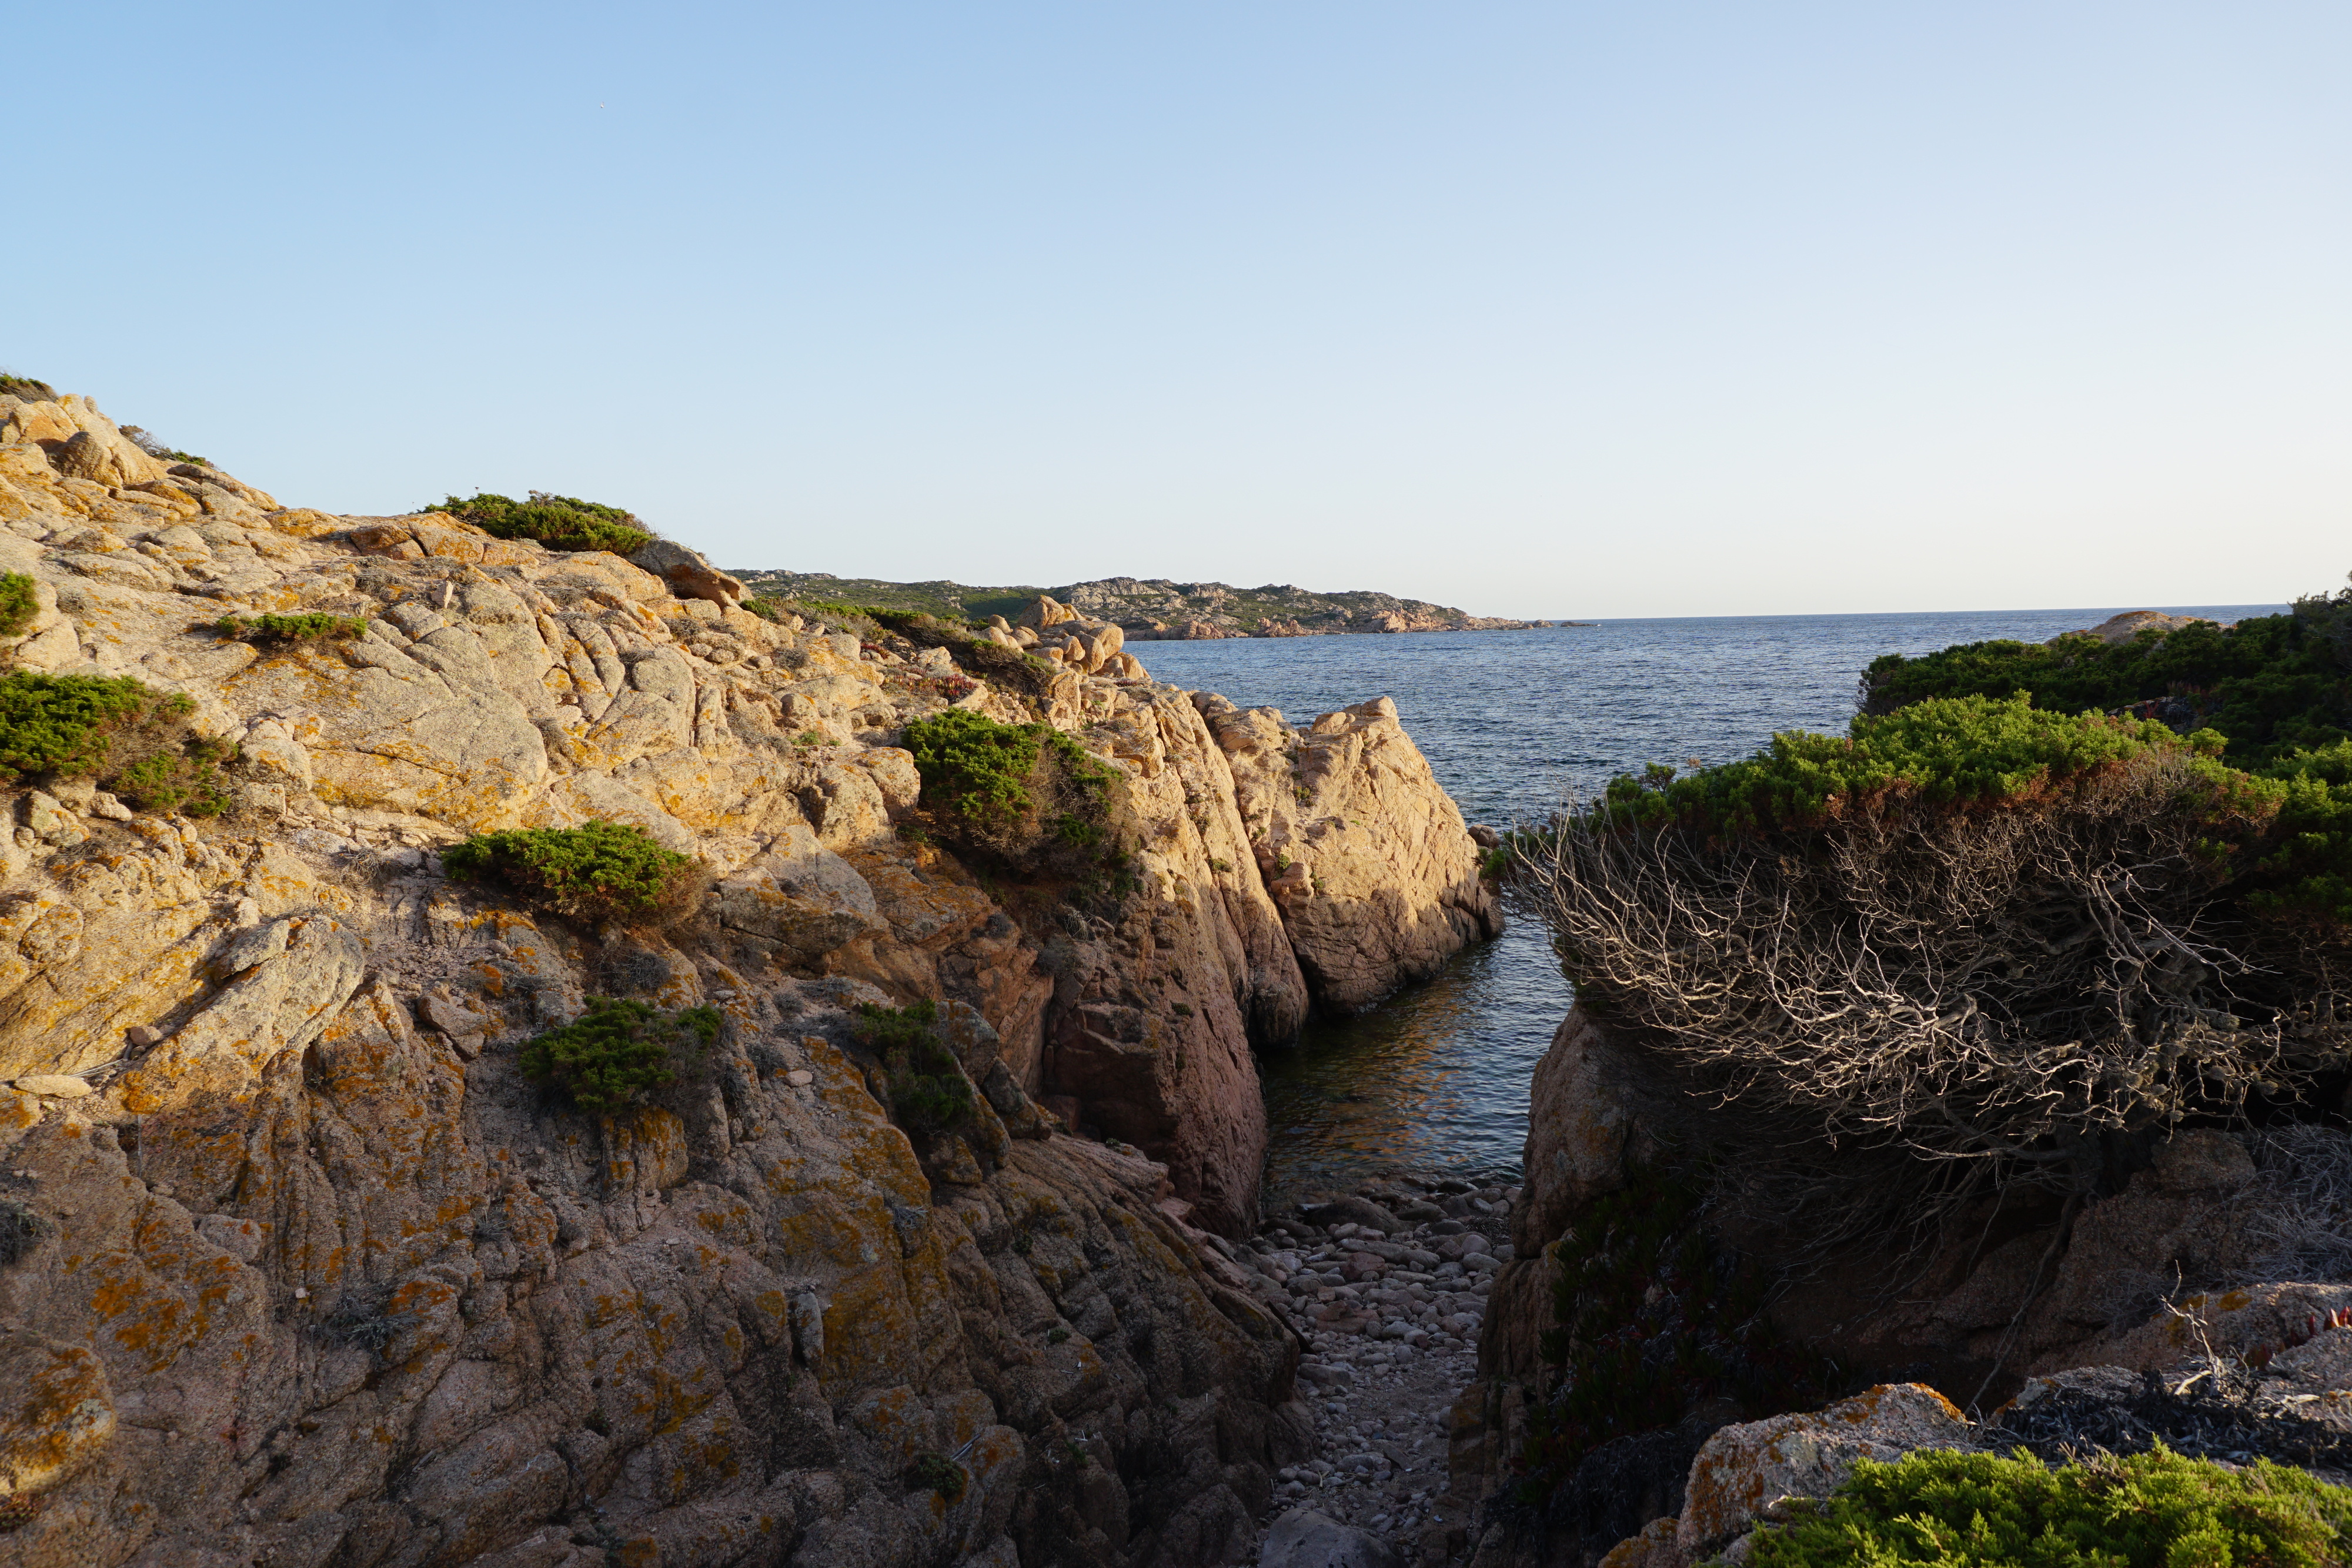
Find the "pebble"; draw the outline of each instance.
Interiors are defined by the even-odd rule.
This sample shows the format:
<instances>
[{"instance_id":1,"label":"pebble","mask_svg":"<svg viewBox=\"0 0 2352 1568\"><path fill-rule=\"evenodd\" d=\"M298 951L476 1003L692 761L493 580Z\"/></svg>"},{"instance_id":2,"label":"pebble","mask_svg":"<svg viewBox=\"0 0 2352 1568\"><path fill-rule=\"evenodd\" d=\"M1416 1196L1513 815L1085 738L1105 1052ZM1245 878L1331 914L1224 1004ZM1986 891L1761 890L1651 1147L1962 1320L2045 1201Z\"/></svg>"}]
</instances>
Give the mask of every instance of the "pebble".
<instances>
[{"instance_id":1,"label":"pebble","mask_svg":"<svg viewBox=\"0 0 2352 1568\"><path fill-rule=\"evenodd\" d=\"M1475 1373L1475 1343L1494 1271L1511 1257L1507 1218L1517 1188L1421 1183L1429 1198L1397 1201L1393 1188L1362 1194L1408 1222L1393 1238L1351 1222L1322 1230L1300 1219L1278 1218L1234 1255L1257 1277L1255 1290L1289 1322L1304 1343L1297 1396L1315 1412L1320 1451L1316 1458L1279 1472L1271 1511L1259 1522L1260 1543L1277 1517L1306 1506L1391 1542L1406 1563L1443 1563L1448 1550L1465 1542L1474 1499L1455 1500L1448 1492L1448 1415ZM1441 1194L1454 1208L1439 1209Z\"/></svg>"},{"instance_id":2,"label":"pebble","mask_svg":"<svg viewBox=\"0 0 2352 1568\"><path fill-rule=\"evenodd\" d=\"M793 1087L806 1087L813 1084L814 1075L811 1071L801 1069L789 1071L784 1075L784 1080L787 1084Z\"/></svg>"},{"instance_id":3,"label":"pebble","mask_svg":"<svg viewBox=\"0 0 2352 1568\"><path fill-rule=\"evenodd\" d=\"M77 1099L93 1093L92 1086L81 1078L66 1075L44 1074L21 1077L14 1081L14 1087L23 1092L59 1099Z\"/></svg>"}]
</instances>

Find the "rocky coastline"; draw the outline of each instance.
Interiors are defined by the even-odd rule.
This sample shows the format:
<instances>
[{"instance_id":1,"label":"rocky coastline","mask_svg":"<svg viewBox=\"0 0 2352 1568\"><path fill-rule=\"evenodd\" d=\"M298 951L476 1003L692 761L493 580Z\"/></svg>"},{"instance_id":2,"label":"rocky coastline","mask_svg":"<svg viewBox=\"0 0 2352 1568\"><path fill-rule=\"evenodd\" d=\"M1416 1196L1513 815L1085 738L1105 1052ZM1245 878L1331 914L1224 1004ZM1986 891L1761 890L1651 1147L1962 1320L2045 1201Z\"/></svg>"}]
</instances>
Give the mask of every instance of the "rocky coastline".
<instances>
[{"instance_id":1,"label":"rocky coastline","mask_svg":"<svg viewBox=\"0 0 2352 1568\"><path fill-rule=\"evenodd\" d=\"M1115 578L1055 587L973 587L943 580L908 583L743 568L733 573L754 591L782 598L849 603L979 620L993 615L1013 617L1042 597L1056 601L1078 615L1118 625L1130 642L1463 631L1511 631L1540 628L1551 622L1475 616L1456 609L1375 591L1318 592L1282 583L1244 590L1223 583Z\"/></svg>"},{"instance_id":2,"label":"rocky coastline","mask_svg":"<svg viewBox=\"0 0 2352 1568\"><path fill-rule=\"evenodd\" d=\"M445 515L353 518L293 507L212 466L154 455L85 400L17 383L0 402L0 571L25 580L22 623L3 640L11 678L133 681L223 771L204 810L160 806L70 767L19 770L0 873L0 1562L14 1564L817 1564L1218 1563L1248 1556L1277 1500L1325 1448L1298 1368L1335 1329L1318 1313L1370 1283L1412 1336L1467 1343L1476 1265L1334 1222L1311 1238L1343 1282L1300 1316L1306 1255L1255 1239L1266 1132L1252 1051L1292 1034L1311 1009L1359 1009L1500 925L1482 851L1382 698L1309 726L1154 682L1106 638L1066 631L1044 653L964 634L861 636L745 610L743 583L665 540L624 557L498 538ZM1115 884L1024 882L946 848L902 729L953 711L1060 735L1115 782L1120 837ZM672 924L597 925L450 874L443 856L474 834L621 823L701 867L708 895ZM696 1023L707 1043L642 1104L592 1114L528 1077L521 1051L605 996ZM924 1005L939 1019L960 1118L950 1127L905 1115L869 1040L873 1012Z\"/></svg>"}]
</instances>

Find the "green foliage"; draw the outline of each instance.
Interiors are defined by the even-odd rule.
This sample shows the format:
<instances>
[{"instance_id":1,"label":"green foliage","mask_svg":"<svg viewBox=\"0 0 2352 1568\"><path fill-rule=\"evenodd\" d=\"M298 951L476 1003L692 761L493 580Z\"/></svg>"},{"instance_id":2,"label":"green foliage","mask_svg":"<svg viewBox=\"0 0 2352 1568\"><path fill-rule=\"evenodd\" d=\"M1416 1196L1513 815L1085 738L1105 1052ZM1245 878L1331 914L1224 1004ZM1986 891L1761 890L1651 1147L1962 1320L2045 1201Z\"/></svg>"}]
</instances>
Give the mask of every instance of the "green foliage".
<instances>
[{"instance_id":1,"label":"green foliage","mask_svg":"<svg viewBox=\"0 0 2352 1568\"><path fill-rule=\"evenodd\" d=\"M520 502L500 495L481 493L467 500L452 496L422 510L447 513L501 538L530 538L553 549L570 551L604 550L625 556L651 542L655 535L633 514L622 508L534 490L528 500Z\"/></svg>"},{"instance_id":2,"label":"green foliage","mask_svg":"<svg viewBox=\"0 0 2352 1568\"><path fill-rule=\"evenodd\" d=\"M905 726L901 742L913 756L923 780L924 801L944 820L982 833L1009 827L1032 810L1035 803L1033 789L1041 762L1050 762L1084 800L1099 804L1111 785L1113 774L1067 735L1045 724L1006 725L969 710L952 709ZM1100 819L1081 806L1054 815L1053 832L1066 843L1090 846L1101 841Z\"/></svg>"},{"instance_id":3,"label":"green foliage","mask_svg":"<svg viewBox=\"0 0 2352 1568\"><path fill-rule=\"evenodd\" d=\"M2156 1449L2052 1469L2021 1449L2012 1458L1933 1448L1916 1451L1889 1465L1864 1458L1832 1500L1801 1507L1805 1518L1754 1537L1749 1562L1757 1568L2336 1568L2352 1557L2352 1491L2261 1458L2241 1470Z\"/></svg>"},{"instance_id":4,"label":"green foliage","mask_svg":"<svg viewBox=\"0 0 2352 1568\"><path fill-rule=\"evenodd\" d=\"M226 615L215 623L224 638L255 641L294 642L318 640L347 640L364 635L371 622L365 616L340 616L317 612L296 615L267 613L251 617Z\"/></svg>"},{"instance_id":5,"label":"green foliage","mask_svg":"<svg viewBox=\"0 0 2352 1568\"><path fill-rule=\"evenodd\" d=\"M2160 723L2039 709L2024 695L2004 698L1974 696L1927 698L1885 716L1857 716L1845 738L1794 730L1776 735L1768 749L1744 759L1675 779L1672 769L1654 764L1643 777L1621 776L1608 784L1599 821L1611 825L1676 825L1713 835L1749 835L1812 827L1882 805L1915 802L1934 807L1989 807L2026 803L2151 753L2187 749L2198 761L2193 774L2211 793L2215 810L2241 809L2276 800L2277 793L2216 762L2221 738L2205 731L2183 740Z\"/></svg>"},{"instance_id":6,"label":"green foliage","mask_svg":"<svg viewBox=\"0 0 2352 1568\"><path fill-rule=\"evenodd\" d=\"M16 637L27 631L39 611L36 580L28 575L12 572L0 575L0 637Z\"/></svg>"},{"instance_id":7,"label":"green foliage","mask_svg":"<svg viewBox=\"0 0 2352 1568\"><path fill-rule=\"evenodd\" d=\"M902 1009L861 1003L857 1037L881 1061L894 1120L910 1130L942 1133L969 1121L974 1109L973 1091L954 1053L939 1034L937 1005L926 998Z\"/></svg>"},{"instance_id":8,"label":"green foliage","mask_svg":"<svg viewBox=\"0 0 2352 1568\"><path fill-rule=\"evenodd\" d=\"M217 768L236 756L233 746L192 736L187 725L194 705L184 695L157 692L132 678L15 672L0 677L0 782L32 775L97 778L136 808L180 810L197 816L218 814L231 802Z\"/></svg>"},{"instance_id":9,"label":"green foliage","mask_svg":"<svg viewBox=\"0 0 2352 1568\"><path fill-rule=\"evenodd\" d=\"M707 885L707 873L693 857L666 849L640 828L597 820L574 828L506 831L478 835L442 852L444 866L454 880L494 877L534 902L569 916L593 921L667 924L691 915Z\"/></svg>"},{"instance_id":10,"label":"green foliage","mask_svg":"<svg viewBox=\"0 0 2352 1568\"><path fill-rule=\"evenodd\" d=\"M5 394L34 401L55 401L58 394L48 383L35 379L0 372L0 394Z\"/></svg>"},{"instance_id":11,"label":"green foliage","mask_svg":"<svg viewBox=\"0 0 2352 1568\"><path fill-rule=\"evenodd\" d=\"M1555 1325L1541 1336L1542 1354L1563 1370L1557 1395L1531 1413L1523 1500L1538 1502L1591 1451L1615 1439L1673 1427L1698 1401L1728 1398L1748 1420L1817 1404L1836 1392L1836 1371L1830 1364L1782 1341L1763 1319L1769 1279L1759 1266L1719 1249L1706 1229L1702 1181L1650 1168L1631 1173L1624 1189L1591 1202L1553 1250Z\"/></svg>"},{"instance_id":12,"label":"green foliage","mask_svg":"<svg viewBox=\"0 0 2352 1568\"><path fill-rule=\"evenodd\" d=\"M134 809L163 811L178 810L191 816L206 817L221 814L233 801L217 770L238 756L236 747L227 741L190 737L178 747L156 749L122 768L109 779L110 789Z\"/></svg>"},{"instance_id":13,"label":"green foliage","mask_svg":"<svg viewBox=\"0 0 2352 1568\"><path fill-rule=\"evenodd\" d=\"M591 997L585 1012L572 1022L536 1037L522 1048L520 1066L525 1077L563 1091L576 1108L593 1113L613 1113L640 1101L649 1091L675 1081L677 1052L703 1052L718 1040L722 1020L717 1009L706 1006L666 1013L634 999Z\"/></svg>"},{"instance_id":14,"label":"green foliage","mask_svg":"<svg viewBox=\"0 0 2352 1568\"><path fill-rule=\"evenodd\" d=\"M945 1456L936 1453L924 1453L916 1458L907 1473L909 1489L931 1490L950 1505L961 1497L966 1488L967 1479L962 1468Z\"/></svg>"},{"instance_id":15,"label":"green foliage","mask_svg":"<svg viewBox=\"0 0 2352 1568\"><path fill-rule=\"evenodd\" d=\"M2179 698L2195 716L2192 722L2229 737L2231 761L2253 769L2291 750L2328 746L2352 734L2352 589L2301 601L2291 613L2247 619L2226 630L2202 622L2168 633L2145 630L2135 640L2110 645L2088 635L2068 635L2049 645L2002 640L1953 646L1915 658L1889 654L1874 661L1862 681L1864 711L1878 715L1938 696L2028 697L2037 707L2062 712L2115 709L2156 699Z\"/></svg>"},{"instance_id":16,"label":"green foliage","mask_svg":"<svg viewBox=\"0 0 2352 1568\"><path fill-rule=\"evenodd\" d=\"M133 678L15 672L0 678L0 777L11 779L25 774L52 773L69 776L96 774L107 765L113 738L120 732L187 714L194 706L187 697L154 692Z\"/></svg>"}]
</instances>

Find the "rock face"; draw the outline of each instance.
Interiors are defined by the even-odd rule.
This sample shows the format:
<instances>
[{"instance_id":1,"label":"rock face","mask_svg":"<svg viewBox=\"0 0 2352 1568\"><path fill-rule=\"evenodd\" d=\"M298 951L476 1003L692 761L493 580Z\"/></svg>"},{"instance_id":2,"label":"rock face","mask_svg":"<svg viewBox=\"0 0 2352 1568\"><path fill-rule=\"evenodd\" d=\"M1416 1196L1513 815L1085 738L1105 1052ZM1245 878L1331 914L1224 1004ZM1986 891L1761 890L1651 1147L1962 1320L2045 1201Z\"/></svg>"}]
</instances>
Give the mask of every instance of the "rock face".
<instances>
[{"instance_id":1,"label":"rock face","mask_svg":"<svg viewBox=\"0 0 2352 1568\"><path fill-rule=\"evenodd\" d=\"M1909 1291L1856 1311L1883 1281L1884 1261L1874 1241L1821 1269L1777 1300L1771 1313L1780 1331L1858 1367L1933 1365L1946 1389L1893 1387L1822 1411L1720 1428L1700 1451L1679 1518L1625 1541L1606 1559L1612 1568L1683 1568L1722 1549L1756 1512L1738 1500L1753 1494L1822 1495L1861 1452L1882 1458L1917 1447L1976 1445L1945 1398L2033 1380L2072 1387L2086 1365L2136 1387L2141 1375L2198 1364L2208 1350L2253 1364L2306 1368L2320 1353L2294 1351L2352 1320L2352 1286L2257 1281L2263 1242L2297 1199L2267 1183L2241 1134L2192 1128L2150 1147L2146 1165L2071 1211L2012 1202L2006 1229L1993 1229L1991 1202L1955 1228L1964 1236L1925 1263ZM1488 1496L1511 1479L1530 1409L1558 1374L1540 1358L1539 1337L1556 1325L1554 1246L1594 1199L1622 1188L1628 1172L1659 1153L1633 1108L1623 1046L1580 1009L1570 1013L1533 1076L1524 1194L1513 1215L1514 1257L1497 1270L1479 1342L1478 1375L1452 1414L1452 1486L1458 1506ZM1481 1563L1535 1563L1561 1545L1496 1525L1481 1544ZM1723 1415L1695 1410L1693 1441Z\"/></svg>"},{"instance_id":2,"label":"rock face","mask_svg":"<svg viewBox=\"0 0 2352 1568\"><path fill-rule=\"evenodd\" d=\"M0 854L1 1218L0 1387L26 1392L0 1413L10 1563L554 1564L1212 1563L1244 1552L1276 1469L1307 1457L1313 1427L1290 1397L1298 1342L1197 1228L1247 1229L1266 1138L1250 1045L1294 1033L1310 1004L1287 910L1265 887L1227 751L1188 695L1147 682L1113 640L1017 692L919 650L753 616L690 550L638 562L495 539L443 516L351 519L291 507L209 466L158 465L86 402L0 396L0 569L34 577L39 612L8 649L17 668L128 675L189 698L197 732L237 745L234 810L202 821L136 811L84 780L18 780ZM952 704L1057 725L1118 771L1133 821L1123 895L1081 907L1043 889L993 887L905 826L923 804L899 726ZM626 821L703 862L714 889L698 915L665 934L582 931L443 875L436 852L472 831ZM636 1111L586 1116L521 1078L518 1046L579 1014L592 993L719 1011L710 1050ZM902 1129L866 1074L854 1008L940 1004L976 1107L960 1133ZM1372 758L1410 754L1400 731L1347 754L1357 810L1401 844L1466 840L1449 802L1382 779ZM1431 870L1390 904L1361 885L1362 949L1406 970L1459 913ZM368 619L354 639L255 645L215 632L221 614L316 611ZM1306 950L1342 943L1338 911Z\"/></svg>"},{"instance_id":3,"label":"rock face","mask_svg":"<svg viewBox=\"0 0 2352 1568\"><path fill-rule=\"evenodd\" d=\"M1220 696L1195 699L1230 763L1256 866L1284 914L1285 927L1318 1005L1338 1014L1357 1011L1402 983L1427 977L1468 942L1499 935L1503 917L1496 887L1480 875L1480 852L1460 815L1397 720L1395 705L1385 697L1318 717L1304 736L1287 726L1276 709L1241 710Z\"/></svg>"}]
</instances>

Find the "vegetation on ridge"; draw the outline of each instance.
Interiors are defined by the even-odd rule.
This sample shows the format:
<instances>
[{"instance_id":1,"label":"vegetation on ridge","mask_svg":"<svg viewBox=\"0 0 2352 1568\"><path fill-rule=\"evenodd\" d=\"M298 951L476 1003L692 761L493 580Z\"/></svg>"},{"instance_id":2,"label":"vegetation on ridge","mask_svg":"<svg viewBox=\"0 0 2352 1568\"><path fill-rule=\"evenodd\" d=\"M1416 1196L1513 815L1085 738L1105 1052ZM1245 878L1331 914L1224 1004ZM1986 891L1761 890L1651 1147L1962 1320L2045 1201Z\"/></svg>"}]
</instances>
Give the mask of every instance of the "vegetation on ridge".
<instances>
[{"instance_id":1,"label":"vegetation on ridge","mask_svg":"<svg viewBox=\"0 0 2352 1568\"><path fill-rule=\"evenodd\" d=\"M526 502L490 493L480 493L467 500L451 495L442 503L427 506L422 512L444 512L501 538L530 538L559 551L606 550L624 557L644 547L656 536L632 513L616 507L533 490Z\"/></svg>"}]
</instances>

